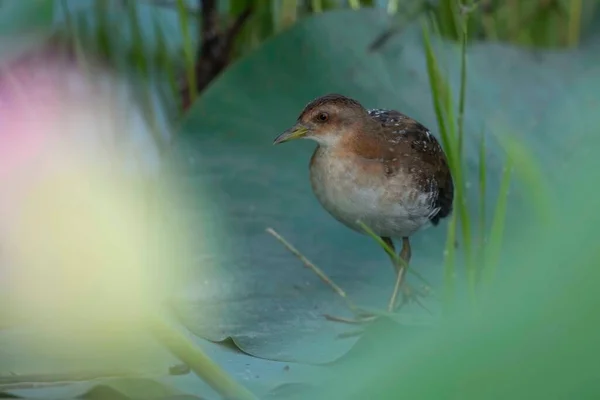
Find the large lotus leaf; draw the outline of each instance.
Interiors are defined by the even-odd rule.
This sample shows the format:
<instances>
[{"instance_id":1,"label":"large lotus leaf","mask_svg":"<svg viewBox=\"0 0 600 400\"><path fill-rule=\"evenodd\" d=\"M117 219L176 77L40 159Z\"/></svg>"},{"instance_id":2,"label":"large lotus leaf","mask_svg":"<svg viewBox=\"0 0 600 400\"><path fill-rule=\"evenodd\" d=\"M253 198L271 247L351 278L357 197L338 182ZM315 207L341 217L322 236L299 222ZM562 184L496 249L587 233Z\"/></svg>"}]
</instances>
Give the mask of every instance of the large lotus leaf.
<instances>
[{"instance_id":1,"label":"large lotus leaf","mask_svg":"<svg viewBox=\"0 0 600 400\"><path fill-rule=\"evenodd\" d=\"M351 348L356 339L336 339L337 335L352 328L324 320L322 313L344 314L344 303L264 230L272 226L349 293L356 303L383 308L393 285L393 273L386 255L368 238L348 230L333 219L320 207L309 189L307 166L314 144L307 142L271 146L274 136L291 125L304 105L315 97L335 91L359 99L365 106L396 108L423 122L437 134L420 29L417 25L404 30L374 51L370 45L391 26L386 14L368 10L357 12L334 12L307 19L264 45L255 53L234 65L204 93L183 125L173 156L183 193L193 201L188 211L190 235L198 228L220 228L214 232L221 244L209 254L198 254L196 279L191 280L189 290L174 303L181 320L196 334L217 342L231 336L242 350L259 357L319 363L332 361ZM556 113L578 77L594 71L598 53L591 47L576 51L552 52L531 51L498 44L477 43L468 49L468 82L465 150L470 204L475 214L479 140L481 133L516 134L543 165L554 165L558 153L567 160L566 141L582 139L576 132L571 139L550 122L562 120ZM413 237L413 266L435 285L440 283L442 254L446 235L446 223L418 234ZM458 97L460 54L457 44L436 42L436 51ZM502 153L493 140L488 140L488 205L494 205L502 166ZM523 191L513 190L508 206L520 224L509 225L507 229L519 230L525 220L519 211L526 211ZM209 221L202 205L194 206L193 197L204 197L207 186L220 209ZM407 324L427 321L427 314L418 308L406 311ZM207 272L202 266L208 262L217 267Z\"/></svg>"}]
</instances>

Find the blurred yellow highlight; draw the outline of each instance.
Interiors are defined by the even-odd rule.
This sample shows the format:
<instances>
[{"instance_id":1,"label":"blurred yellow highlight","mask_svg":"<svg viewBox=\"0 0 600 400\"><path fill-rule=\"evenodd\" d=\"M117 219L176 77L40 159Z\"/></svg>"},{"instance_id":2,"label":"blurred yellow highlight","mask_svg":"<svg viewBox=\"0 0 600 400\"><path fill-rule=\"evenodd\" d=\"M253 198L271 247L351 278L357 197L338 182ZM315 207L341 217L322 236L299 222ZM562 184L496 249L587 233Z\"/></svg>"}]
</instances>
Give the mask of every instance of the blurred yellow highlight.
<instances>
[{"instance_id":1,"label":"blurred yellow highlight","mask_svg":"<svg viewBox=\"0 0 600 400\"><path fill-rule=\"evenodd\" d=\"M93 80L74 63L57 58L13 68L10 86L0 86L0 125L6 128L0 134L0 156L14 154L9 163L2 164L0 210L0 329L26 327L38 337L26 346L37 355L50 354L51 359L64 361L65 354L85 361L115 355L124 359L164 350L152 346L142 349L147 319L156 317L172 283L179 280L180 262L188 257L176 225L177 209L164 209L166 202L172 207L178 201L170 194L167 182L158 183L161 160L148 123L132 95L131 86L102 69L94 70Z\"/></svg>"},{"instance_id":2,"label":"blurred yellow highlight","mask_svg":"<svg viewBox=\"0 0 600 400\"><path fill-rule=\"evenodd\" d=\"M16 214L14 232L9 243L11 262L19 266L14 277L19 301L17 305L24 307L23 314L42 314L35 317L80 321L87 319L102 320L133 320L144 312L152 293L147 264L149 235L144 231L148 226L146 209L148 201L124 182L105 176L84 165L78 165L67 171L51 174L29 191Z\"/></svg>"}]
</instances>

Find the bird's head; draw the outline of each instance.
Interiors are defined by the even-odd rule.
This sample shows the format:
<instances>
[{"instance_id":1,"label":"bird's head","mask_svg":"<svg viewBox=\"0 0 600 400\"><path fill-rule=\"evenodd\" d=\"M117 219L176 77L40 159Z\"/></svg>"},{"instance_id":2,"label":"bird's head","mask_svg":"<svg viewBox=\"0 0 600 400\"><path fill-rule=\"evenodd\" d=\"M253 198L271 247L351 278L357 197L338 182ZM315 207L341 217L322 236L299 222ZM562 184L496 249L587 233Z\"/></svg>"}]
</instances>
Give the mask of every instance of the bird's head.
<instances>
[{"instance_id":1,"label":"bird's head","mask_svg":"<svg viewBox=\"0 0 600 400\"><path fill-rule=\"evenodd\" d=\"M334 145L341 140L346 139L355 134L360 127L369 121L368 111L357 101L342 95L334 94L329 94L318 98L309 103L304 109L293 126L282 133L274 140L273 144L278 144L292 140L301 138L314 140L323 146L329 146Z\"/></svg>"}]
</instances>

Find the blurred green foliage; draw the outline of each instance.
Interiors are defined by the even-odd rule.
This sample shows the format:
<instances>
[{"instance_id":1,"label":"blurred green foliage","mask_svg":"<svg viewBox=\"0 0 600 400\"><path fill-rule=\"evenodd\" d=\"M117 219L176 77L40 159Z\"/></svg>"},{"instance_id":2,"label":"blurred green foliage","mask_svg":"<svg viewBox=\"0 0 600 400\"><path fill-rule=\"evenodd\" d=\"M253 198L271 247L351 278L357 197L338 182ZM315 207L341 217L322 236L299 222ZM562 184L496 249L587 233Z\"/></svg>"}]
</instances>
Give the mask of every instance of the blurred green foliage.
<instances>
[{"instance_id":1,"label":"blurred green foliage","mask_svg":"<svg viewBox=\"0 0 600 400\"><path fill-rule=\"evenodd\" d=\"M500 41L536 47L570 47L577 46L580 41L582 33L586 31L597 9L597 1L593 0L498 0L465 1L460 4L454 0L440 0L433 10L442 33L448 38L459 39L462 28L457 15L468 13L473 14L468 29L472 39Z\"/></svg>"},{"instance_id":2,"label":"blurred green foliage","mask_svg":"<svg viewBox=\"0 0 600 400\"><path fill-rule=\"evenodd\" d=\"M430 14L436 21L442 36L459 41L462 32L461 15L471 14L468 30L471 40L490 40L537 47L568 47L577 46L597 12L597 0L410 0L357 0L353 1L335 0L254 0L255 13L240 39L239 54L252 49L264 40L286 28L299 19L324 11L349 7L353 9L369 7L376 7L387 10L391 14L402 24L413 19L416 14ZM235 17L251 1L245 0L230 0L230 16Z\"/></svg>"}]
</instances>

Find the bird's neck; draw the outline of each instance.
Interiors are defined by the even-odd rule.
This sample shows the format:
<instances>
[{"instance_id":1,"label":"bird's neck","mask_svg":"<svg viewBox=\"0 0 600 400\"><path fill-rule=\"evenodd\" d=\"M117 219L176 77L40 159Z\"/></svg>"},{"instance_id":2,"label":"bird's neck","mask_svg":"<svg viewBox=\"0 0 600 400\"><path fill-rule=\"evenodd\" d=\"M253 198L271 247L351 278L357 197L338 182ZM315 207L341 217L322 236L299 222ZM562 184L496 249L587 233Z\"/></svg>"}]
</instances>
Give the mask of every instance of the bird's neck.
<instances>
[{"instance_id":1,"label":"bird's neck","mask_svg":"<svg viewBox=\"0 0 600 400\"><path fill-rule=\"evenodd\" d=\"M348 150L361 157L370 159L379 157L377 156L386 150L381 147L385 144L380 140L378 140L380 135L381 125L369 120L363 122L353 130L353 134L347 136L344 145Z\"/></svg>"}]
</instances>

